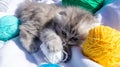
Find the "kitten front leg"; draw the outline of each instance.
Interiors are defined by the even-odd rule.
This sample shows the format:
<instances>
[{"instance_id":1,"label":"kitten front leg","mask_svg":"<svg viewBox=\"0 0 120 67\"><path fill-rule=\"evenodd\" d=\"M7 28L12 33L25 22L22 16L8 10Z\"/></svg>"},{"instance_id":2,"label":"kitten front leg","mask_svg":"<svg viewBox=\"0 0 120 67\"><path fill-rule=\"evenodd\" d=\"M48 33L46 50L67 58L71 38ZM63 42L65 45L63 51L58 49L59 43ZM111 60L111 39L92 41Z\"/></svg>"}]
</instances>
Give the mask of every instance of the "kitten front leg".
<instances>
[{"instance_id":1,"label":"kitten front leg","mask_svg":"<svg viewBox=\"0 0 120 67\"><path fill-rule=\"evenodd\" d=\"M35 43L34 38L35 40L35 36L29 32L33 30L27 30L30 28L24 25L21 25L20 28L20 40L22 44L22 45L29 53L33 53L38 51L39 49L39 45Z\"/></svg>"},{"instance_id":2,"label":"kitten front leg","mask_svg":"<svg viewBox=\"0 0 120 67\"><path fill-rule=\"evenodd\" d=\"M55 33L56 32L51 29L45 29L41 31L40 34L40 40L45 43L46 46L50 52L56 52L64 50L63 49L62 41L60 37Z\"/></svg>"}]
</instances>

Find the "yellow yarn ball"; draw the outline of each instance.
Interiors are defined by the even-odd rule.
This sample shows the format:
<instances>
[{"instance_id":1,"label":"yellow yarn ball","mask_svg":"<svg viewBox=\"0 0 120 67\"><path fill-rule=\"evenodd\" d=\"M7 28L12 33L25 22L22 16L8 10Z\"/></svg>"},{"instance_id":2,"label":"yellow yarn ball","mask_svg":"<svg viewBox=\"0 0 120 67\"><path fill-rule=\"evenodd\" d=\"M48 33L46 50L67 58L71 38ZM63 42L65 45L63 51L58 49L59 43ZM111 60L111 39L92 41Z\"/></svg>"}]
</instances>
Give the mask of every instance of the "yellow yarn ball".
<instances>
[{"instance_id":1,"label":"yellow yarn ball","mask_svg":"<svg viewBox=\"0 0 120 67\"><path fill-rule=\"evenodd\" d=\"M82 49L83 54L96 62L104 66L105 67L120 67L120 32L107 26L101 26L103 25L99 26L98 26L90 30L88 35L82 47L83 51Z\"/></svg>"}]
</instances>

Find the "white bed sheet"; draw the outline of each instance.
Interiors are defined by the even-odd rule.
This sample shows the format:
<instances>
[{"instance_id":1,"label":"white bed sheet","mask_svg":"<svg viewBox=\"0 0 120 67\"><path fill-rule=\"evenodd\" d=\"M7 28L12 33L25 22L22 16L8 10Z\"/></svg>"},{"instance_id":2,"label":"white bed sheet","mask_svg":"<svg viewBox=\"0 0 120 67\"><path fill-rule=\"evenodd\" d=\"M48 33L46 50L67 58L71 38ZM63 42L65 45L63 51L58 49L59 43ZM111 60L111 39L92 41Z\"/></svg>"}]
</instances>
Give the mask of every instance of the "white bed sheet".
<instances>
[{"instance_id":1,"label":"white bed sheet","mask_svg":"<svg viewBox=\"0 0 120 67\"><path fill-rule=\"evenodd\" d=\"M104 6L96 13L96 17L98 20L100 22L104 25L106 25L116 29L120 31L120 0L108 0L111 2L109 3L108 3Z\"/></svg>"},{"instance_id":2,"label":"white bed sheet","mask_svg":"<svg viewBox=\"0 0 120 67\"><path fill-rule=\"evenodd\" d=\"M43 58L44 58L44 56L41 52L41 51L38 52L33 54L29 54L22 46L19 40L19 37L17 37L7 42L6 45L3 46L0 50L0 67L38 67L40 64L47 63ZM98 64L89 59L82 55L81 50L81 49L77 47L73 47L72 50L72 58L69 63L61 63L59 64L63 67L103 67Z\"/></svg>"}]
</instances>

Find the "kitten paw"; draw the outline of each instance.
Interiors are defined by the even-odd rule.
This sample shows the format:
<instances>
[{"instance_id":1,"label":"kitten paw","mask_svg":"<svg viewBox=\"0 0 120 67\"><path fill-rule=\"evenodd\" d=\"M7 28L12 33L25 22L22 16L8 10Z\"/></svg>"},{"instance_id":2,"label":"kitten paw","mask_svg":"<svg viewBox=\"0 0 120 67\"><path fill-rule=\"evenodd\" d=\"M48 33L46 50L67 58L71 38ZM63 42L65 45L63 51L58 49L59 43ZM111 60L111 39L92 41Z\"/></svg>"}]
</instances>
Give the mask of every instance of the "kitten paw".
<instances>
[{"instance_id":1,"label":"kitten paw","mask_svg":"<svg viewBox=\"0 0 120 67\"><path fill-rule=\"evenodd\" d=\"M48 48L50 52L56 52L64 50L63 49L62 41L57 39L56 39L46 42L47 48Z\"/></svg>"},{"instance_id":2,"label":"kitten paw","mask_svg":"<svg viewBox=\"0 0 120 67\"><path fill-rule=\"evenodd\" d=\"M43 42L40 46L42 52L45 56L45 60L48 62L53 63L57 63L62 62L62 60L64 56L62 51L54 52L49 52L49 50Z\"/></svg>"}]
</instances>

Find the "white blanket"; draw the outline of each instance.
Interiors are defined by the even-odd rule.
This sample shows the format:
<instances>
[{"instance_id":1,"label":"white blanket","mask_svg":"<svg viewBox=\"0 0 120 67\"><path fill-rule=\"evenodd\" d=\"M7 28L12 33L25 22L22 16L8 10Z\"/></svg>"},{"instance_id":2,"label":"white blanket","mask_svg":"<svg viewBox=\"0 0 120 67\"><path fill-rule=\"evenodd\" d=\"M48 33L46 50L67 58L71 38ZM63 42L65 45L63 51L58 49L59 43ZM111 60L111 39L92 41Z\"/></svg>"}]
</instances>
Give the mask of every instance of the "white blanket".
<instances>
[{"instance_id":1,"label":"white blanket","mask_svg":"<svg viewBox=\"0 0 120 67\"><path fill-rule=\"evenodd\" d=\"M41 52L40 50L39 52L32 54L32 55L27 52L22 46L19 40L19 37L17 37L7 42L6 45L3 46L0 50L0 67L37 67L41 64L43 63L47 63L44 59L44 57ZM82 55L81 50L81 49L77 47L73 47L72 50L72 58L70 62L68 63L61 63L60 65L63 67L103 67L98 64L89 59Z\"/></svg>"},{"instance_id":2,"label":"white blanket","mask_svg":"<svg viewBox=\"0 0 120 67\"><path fill-rule=\"evenodd\" d=\"M120 0L107 0L111 2L107 4L100 9L96 14L96 16L99 22L100 22L104 25L105 25L109 26L118 30L120 30Z\"/></svg>"}]
</instances>

